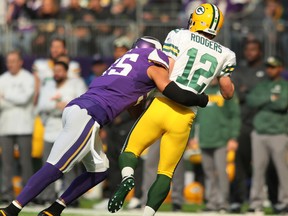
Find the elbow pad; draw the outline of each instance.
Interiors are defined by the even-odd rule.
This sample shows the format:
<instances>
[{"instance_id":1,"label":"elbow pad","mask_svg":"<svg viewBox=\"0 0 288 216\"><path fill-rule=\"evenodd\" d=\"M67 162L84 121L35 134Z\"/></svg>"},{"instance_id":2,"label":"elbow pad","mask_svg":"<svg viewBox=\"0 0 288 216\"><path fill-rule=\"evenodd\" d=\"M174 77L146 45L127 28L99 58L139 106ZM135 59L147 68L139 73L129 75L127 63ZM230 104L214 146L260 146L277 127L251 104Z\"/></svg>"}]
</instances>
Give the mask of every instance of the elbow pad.
<instances>
[{"instance_id":1,"label":"elbow pad","mask_svg":"<svg viewBox=\"0 0 288 216\"><path fill-rule=\"evenodd\" d=\"M170 99L185 106L195 106L206 107L206 106L208 102L208 96L205 94L201 94L199 95L194 93L190 91L185 90L179 87L175 82L171 81L165 88L163 92L162 91L163 95L164 95Z\"/></svg>"}]
</instances>

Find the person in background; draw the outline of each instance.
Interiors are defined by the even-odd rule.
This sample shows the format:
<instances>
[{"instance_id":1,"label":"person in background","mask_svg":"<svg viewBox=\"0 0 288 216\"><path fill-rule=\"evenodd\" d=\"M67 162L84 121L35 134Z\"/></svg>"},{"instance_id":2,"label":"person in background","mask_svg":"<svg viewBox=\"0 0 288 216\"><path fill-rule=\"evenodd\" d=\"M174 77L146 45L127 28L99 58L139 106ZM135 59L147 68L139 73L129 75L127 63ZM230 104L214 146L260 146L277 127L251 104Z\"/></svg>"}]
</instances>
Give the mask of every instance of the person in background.
<instances>
[{"instance_id":1,"label":"person in background","mask_svg":"<svg viewBox=\"0 0 288 216\"><path fill-rule=\"evenodd\" d=\"M28 0L11 0L13 1L9 1L9 5L7 9L6 20L7 24L11 25L15 31L11 34L13 46L16 50L17 49L21 50L24 55L29 55L33 54L31 52L32 48L31 43L35 33L36 33L35 28L35 27L32 22L36 17L35 11L29 6L32 6L28 4ZM8 39L7 37L6 40Z\"/></svg>"},{"instance_id":2,"label":"person in background","mask_svg":"<svg viewBox=\"0 0 288 216\"><path fill-rule=\"evenodd\" d=\"M93 79L102 75L104 71L108 68L108 65L100 55L94 55L92 60L91 71L90 75L87 78L86 76L85 82L87 86L89 86Z\"/></svg>"},{"instance_id":3,"label":"person in background","mask_svg":"<svg viewBox=\"0 0 288 216\"><path fill-rule=\"evenodd\" d=\"M80 4L80 0L69 0L69 4L68 7L65 8L64 12L60 15L61 19L67 22L74 23L78 22L79 21L84 21L84 17L89 13L88 9L81 6Z\"/></svg>"},{"instance_id":4,"label":"person in background","mask_svg":"<svg viewBox=\"0 0 288 216\"><path fill-rule=\"evenodd\" d=\"M262 191L265 183L265 174L269 159L271 157L276 169L279 181L279 193L277 211L283 213L287 214L288 210L288 187L287 183L288 175L287 154L288 136L288 82L281 77L281 73L284 65L283 61L280 57L274 56L267 57L266 66L266 71L268 78L258 83L248 95L247 98L247 105L252 108L256 108L257 111L253 119L253 131L251 135L252 147L252 163L253 167L252 184L250 192L250 197L249 212L259 213L263 212L263 195Z\"/></svg>"},{"instance_id":5,"label":"person in background","mask_svg":"<svg viewBox=\"0 0 288 216\"><path fill-rule=\"evenodd\" d=\"M7 70L5 73L0 76L0 144L2 151L2 175L1 196L2 202L7 202L14 198L12 179L14 174L15 162L13 155L15 146L18 146L20 153L20 160L22 183L23 187L25 185L30 177L33 173L32 160L31 156L33 123L34 116L33 115L33 105L34 83L33 75L28 71L22 68L23 62L21 54L17 51L13 51L8 53L6 58Z\"/></svg>"},{"instance_id":6,"label":"person in background","mask_svg":"<svg viewBox=\"0 0 288 216\"><path fill-rule=\"evenodd\" d=\"M247 96L251 90L254 86L265 78L265 66L263 62L263 57L262 44L257 40L249 40L245 43L243 51L245 62L240 63L240 66L235 69L235 73L233 74L232 79L235 84L235 89L237 94L239 98L239 102L241 111L241 127L240 134L238 139L239 145L236 153L235 166L236 168L234 181L232 182L231 199L231 204L230 208L231 212L240 213L242 204L246 201L249 193L249 186L246 184L251 177L251 141L250 136L253 129L252 119L255 114L255 109L247 106Z\"/></svg>"},{"instance_id":7,"label":"person in background","mask_svg":"<svg viewBox=\"0 0 288 216\"><path fill-rule=\"evenodd\" d=\"M188 145L199 145L202 155L202 165L205 176L205 188L207 189L206 196L207 203L203 211L217 211L221 213L226 213L229 209L229 182L226 170L227 161L226 160L228 152L237 150L238 144L237 139L239 135L241 122L240 115L240 109L238 99L235 95L231 100L227 101L221 95L217 84L217 80L214 79L206 90L205 92L209 97L209 103L205 109L200 109L197 114L195 125L198 129L197 136L194 132L194 139Z\"/></svg>"},{"instance_id":8,"label":"person in background","mask_svg":"<svg viewBox=\"0 0 288 216\"><path fill-rule=\"evenodd\" d=\"M65 41L59 38L53 38L50 44L49 53L49 58L43 59L36 59L32 66L33 68L33 73L35 77L35 82L36 86L35 93L35 103L37 103L37 99L39 92L41 86L44 85L47 80L49 80L53 79L53 72L54 62L57 61L60 56L66 56L68 53ZM69 64L68 77L74 78L76 77L80 77L80 71L81 71L79 63L74 61L69 61Z\"/></svg>"},{"instance_id":9,"label":"person in background","mask_svg":"<svg viewBox=\"0 0 288 216\"><path fill-rule=\"evenodd\" d=\"M54 73L53 80L47 81L45 85L40 89L40 93L39 102L37 106L37 110L40 115L45 128L44 139L44 151L42 159L43 164L45 164L54 143L62 128L62 114L65 107L71 100L79 96L86 91L86 88L78 89L80 88L75 88L74 81L68 78L68 64L64 62L59 61L54 63ZM55 200L57 196L57 192L55 189L55 184L52 184L44 190L38 198L38 202L43 203L49 203ZM64 182L67 187L72 181L71 180L67 182L66 180L69 175L73 175L69 179L74 179L77 175L74 174L74 172L68 172L70 173L64 177Z\"/></svg>"}]
</instances>

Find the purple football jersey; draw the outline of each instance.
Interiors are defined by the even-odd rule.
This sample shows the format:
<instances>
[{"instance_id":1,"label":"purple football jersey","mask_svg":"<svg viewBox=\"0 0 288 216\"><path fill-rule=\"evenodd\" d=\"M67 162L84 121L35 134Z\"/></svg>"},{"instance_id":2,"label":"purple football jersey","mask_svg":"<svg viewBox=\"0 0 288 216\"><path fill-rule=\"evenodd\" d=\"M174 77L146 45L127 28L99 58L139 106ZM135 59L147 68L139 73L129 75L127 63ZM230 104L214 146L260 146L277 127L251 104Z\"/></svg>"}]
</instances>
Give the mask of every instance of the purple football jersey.
<instances>
[{"instance_id":1,"label":"purple football jersey","mask_svg":"<svg viewBox=\"0 0 288 216\"><path fill-rule=\"evenodd\" d=\"M88 91L68 104L70 106L75 104L87 110L90 115L102 126L112 120L121 112L125 109L134 104L140 99L146 96L152 89L156 87L154 82L147 76L147 70L151 65L160 64L167 68L169 64L168 58L162 51L151 48L137 48L129 51L124 55L118 59L104 72L102 76L94 79L90 85Z\"/></svg>"}]
</instances>

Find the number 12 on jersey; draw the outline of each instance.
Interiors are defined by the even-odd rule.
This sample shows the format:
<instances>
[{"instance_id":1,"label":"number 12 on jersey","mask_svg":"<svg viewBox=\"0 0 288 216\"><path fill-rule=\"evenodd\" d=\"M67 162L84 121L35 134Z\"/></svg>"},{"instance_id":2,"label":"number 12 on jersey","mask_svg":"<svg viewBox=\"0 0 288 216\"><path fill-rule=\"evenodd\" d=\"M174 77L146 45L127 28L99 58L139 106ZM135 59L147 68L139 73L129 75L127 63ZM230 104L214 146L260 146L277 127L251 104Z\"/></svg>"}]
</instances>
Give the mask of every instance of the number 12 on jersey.
<instances>
[{"instance_id":1,"label":"number 12 on jersey","mask_svg":"<svg viewBox=\"0 0 288 216\"><path fill-rule=\"evenodd\" d=\"M204 54L200 56L200 62L204 65L205 65L207 61L211 63L209 70L207 70L200 68L194 71L192 69L195 62L196 58L198 58L197 53L198 55L198 51L196 48L192 48L187 51L187 56L188 54L189 58L182 74L182 75L177 77L176 82L194 89L195 90L199 93L202 92L202 91L209 82L206 83L205 80L199 78L204 78L208 79L212 77L214 74L216 70L218 63L217 59L213 56L207 53ZM189 80L189 77L191 73L193 73L191 78Z\"/></svg>"}]
</instances>

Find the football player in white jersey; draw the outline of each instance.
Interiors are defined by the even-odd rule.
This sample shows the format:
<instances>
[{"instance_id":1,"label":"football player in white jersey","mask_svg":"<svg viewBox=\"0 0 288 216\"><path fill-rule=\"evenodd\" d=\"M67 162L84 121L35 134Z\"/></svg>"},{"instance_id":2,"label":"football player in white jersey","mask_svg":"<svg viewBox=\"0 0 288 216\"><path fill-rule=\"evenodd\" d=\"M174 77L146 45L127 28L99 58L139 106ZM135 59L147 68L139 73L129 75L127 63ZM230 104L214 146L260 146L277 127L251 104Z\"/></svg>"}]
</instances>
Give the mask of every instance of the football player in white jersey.
<instances>
[{"instance_id":1,"label":"football player in white jersey","mask_svg":"<svg viewBox=\"0 0 288 216\"><path fill-rule=\"evenodd\" d=\"M119 160L122 176L122 181L114 195L109 199L108 210L111 212L117 212L122 206L125 198L128 193L134 187L134 170L137 165L138 158L145 149L161 138L160 151L160 157L157 174L157 178L151 187L148 193L148 199L144 211L144 216L153 216L160 206L166 197L170 189L171 180L175 169L185 150L187 142L189 137L191 126L196 115L197 107L191 107L187 108L172 101L160 94L156 94L155 98L147 109L134 126L128 137ZM216 5L206 3L197 7L191 15L189 22L188 29L179 29L171 31L166 38L163 51L169 56L170 72L170 79L174 81L180 87L198 94L202 93L210 82L216 77L218 78L221 94L226 99L232 98L234 93L234 86L230 78L230 74L234 69L236 62L235 54L227 48L211 40L217 35L223 24L224 18L222 13Z\"/></svg>"}]
</instances>

